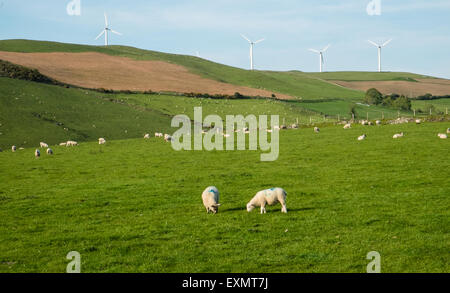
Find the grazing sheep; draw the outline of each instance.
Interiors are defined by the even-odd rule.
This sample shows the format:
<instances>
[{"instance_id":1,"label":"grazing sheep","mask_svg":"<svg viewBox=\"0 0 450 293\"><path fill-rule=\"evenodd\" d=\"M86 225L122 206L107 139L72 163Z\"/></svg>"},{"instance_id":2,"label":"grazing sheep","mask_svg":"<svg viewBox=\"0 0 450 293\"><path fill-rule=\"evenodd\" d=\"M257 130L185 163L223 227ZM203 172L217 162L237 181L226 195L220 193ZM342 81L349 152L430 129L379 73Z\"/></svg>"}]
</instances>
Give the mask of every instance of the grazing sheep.
<instances>
[{"instance_id":1,"label":"grazing sheep","mask_svg":"<svg viewBox=\"0 0 450 293\"><path fill-rule=\"evenodd\" d=\"M450 134L450 128L447 128L446 132L448 133L446 134Z\"/></svg>"},{"instance_id":2,"label":"grazing sheep","mask_svg":"<svg viewBox=\"0 0 450 293\"><path fill-rule=\"evenodd\" d=\"M272 129L276 130L280 130L280 127L276 125L272 127L274 128Z\"/></svg>"},{"instance_id":3,"label":"grazing sheep","mask_svg":"<svg viewBox=\"0 0 450 293\"><path fill-rule=\"evenodd\" d=\"M420 124L421 123L421 119L416 119L415 122L416 124Z\"/></svg>"},{"instance_id":4,"label":"grazing sheep","mask_svg":"<svg viewBox=\"0 0 450 293\"><path fill-rule=\"evenodd\" d=\"M442 139L446 139L449 137L445 134L438 134L438 137Z\"/></svg>"},{"instance_id":5,"label":"grazing sheep","mask_svg":"<svg viewBox=\"0 0 450 293\"><path fill-rule=\"evenodd\" d=\"M291 128L293 129L297 129L298 127L298 125L296 124L292 124Z\"/></svg>"},{"instance_id":6,"label":"grazing sheep","mask_svg":"<svg viewBox=\"0 0 450 293\"><path fill-rule=\"evenodd\" d=\"M367 134L364 134L358 137L359 142L360 141L364 140L367 136L365 135Z\"/></svg>"},{"instance_id":7,"label":"grazing sheep","mask_svg":"<svg viewBox=\"0 0 450 293\"><path fill-rule=\"evenodd\" d=\"M381 125L381 121L380 120L376 120L376 125Z\"/></svg>"},{"instance_id":8,"label":"grazing sheep","mask_svg":"<svg viewBox=\"0 0 450 293\"><path fill-rule=\"evenodd\" d=\"M268 133L272 133L274 131L272 129L268 129L266 130Z\"/></svg>"},{"instance_id":9,"label":"grazing sheep","mask_svg":"<svg viewBox=\"0 0 450 293\"><path fill-rule=\"evenodd\" d=\"M361 125L369 125L369 122L365 120L362 120L361 123Z\"/></svg>"},{"instance_id":10,"label":"grazing sheep","mask_svg":"<svg viewBox=\"0 0 450 293\"><path fill-rule=\"evenodd\" d=\"M66 146L67 147L72 146L76 146L79 144L75 141L67 141Z\"/></svg>"},{"instance_id":11,"label":"grazing sheep","mask_svg":"<svg viewBox=\"0 0 450 293\"><path fill-rule=\"evenodd\" d=\"M45 142L40 142L40 147L43 148L48 148L49 147L48 144L44 143Z\"/></svg>"},{"instance_id":12,"label":"grazing sheep","mask_svg":"<svg viewBox=\"0 0 450 293\"><path fill-rule=\"evenodd\" d=\"M370 120L368 123L369 126L373 126L373 124Z\"/></svg>"},{"instance_id":13,"label":"grazing sheep","mask_svg":"<svg viewBox=\"0 0 450 293\"><path fill-rule=\"evenodd\" d=\"M150 134L145 134L144 137L144 139L149 139L150 138ZM156 135L155 134L155 136L156 136Z\"/></svg>"},{"instance_id":14,"label":"grazing sheep","mask_svg":"<svg viewBox=\"0 0 450 293\"><path fill-rule=\"evenodd\" d=\"M399 138L404 136L403 132L399 134L394 134L393 137L395 139Z\"/></svg>"},{"instance_id":15,"label":"grazing sheep","mask_svg":"<svg viewBox=\"0 0 450 293\"><path fill-rule=\"evenodd\" d=\"M285 125L281 125L280 129L287 129L287 126Z\"/></svg>"},{"instance_id":16,"label":"grazing sheep","mask_svg":"<svg viewBox=\"0 0 450 293\"><path fill-rule=\"evenodd\" d=\"M207 213L211 212L215 214L218 212L218 209L220 205L219 202L219 193L218 189L214 186L209 186L203 191L202 196L203 205L205 206Z\"/></svg>"},{"instance_id":17,"label":"grazing sheep","mask_svg":"<svg viewBox=\"0 0 450 293\"><path fill-rule=\"evenodd\" d=\"M321 130L317 127L314 127L314 132L319 133L320 131Z\"/></svg>"},{"instance_id":18,"label":"grazing sheep","mask_svg":"<svg viewBox=\"0 0 450 293\"><path fill-rule=\"evenodd\" d=\"M99 138L98 141L99 141L99 145L105 144L106 142L107 141L103 138Z\"/></svg>"},{"instance_id":19,"label":"grazing sheep","mask_svg":"<svg viewBox=\"0 0 450 293\"><path fill-rule=\"evenodd\" d=\"M343 128L346 129L350 129L351 128L351 124L350 123L346 123L348 124L345 124Z\"/></svg>"},{"instance_id":20,"label":"grazing sheep","mask_svg":"<svg viewBox=\"0 0 450 293\"><path fill-rule=\"evenodd\" d=\"M58 145L60 146L66 146L67 142L63 142Z\"/></svg>"},{"instance_id":21,"label":"grazing sheep","mask_svg":"<svg viewBox=\"0 0 450 293\"><path fill-rule=\"evenodd\" d=\"M36 158L40 157L40 152L37 148L35 151L35 156Z\"/></svg>"},{"instance_id":22,"label":"grazing sheep","mask_svg":"<svg viewBox=\"0 0 450 293\"><path fill-rule=\"evenodd\" d=\"M50 148L49 147L46 151L47 154L49 155L53 155L53 150Z\"/></svg>"},{"instance_id":23,"label":"grazing sheep","mask_svg":"<svg viewBox=\"0 0 450 293\"><path fill-rule=\"evenodd\" d=\"M250 212L256 207L261 207L261 214L266 213L265 205L273 206L279 202L282 206L281 213L287 213L286 202L286 198L287 194L286 191L281 188L273 188L260 191L253 197L247 205L247 211Z\"/></svg>"},{"instance_id":24,"label":"grazing sheep","mask_svg":"<svg viewBox=\"0 0 450 293\"><path fill-rule=\"evenodd\" d=\"M164 134L164 140L167 142L169 142L173 140L173 137L168 134Z\"/></svg>"},{"instance_id":25,"label":"grazing sheep","mask_svg":"<svg viewBox=\"0 0 450 293\"><path fill-rule=\"evenodd\" d=\"M17 148L14 144L11 148L12 152L14 152L18 149Z\"/></svg>"}]
</instances>

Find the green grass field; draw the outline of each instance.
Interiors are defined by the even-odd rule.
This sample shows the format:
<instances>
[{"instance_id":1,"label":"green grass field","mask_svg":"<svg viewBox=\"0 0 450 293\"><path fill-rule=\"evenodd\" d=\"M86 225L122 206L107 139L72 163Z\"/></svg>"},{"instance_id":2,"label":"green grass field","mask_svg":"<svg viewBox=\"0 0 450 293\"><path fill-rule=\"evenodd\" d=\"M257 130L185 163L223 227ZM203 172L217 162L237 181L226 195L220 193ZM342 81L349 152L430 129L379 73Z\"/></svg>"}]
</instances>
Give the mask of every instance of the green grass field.
<instances>
[{"instance_id":1,"label":"green grass field","mask_svg":"<svg viewBox=\"0 0 450 293\"><path fill-rule=\"evenodd\" d=\"M0 153L0 218L0 272L64 272L68 262L64 257L72 249L81 253L83 272L365 272L367 252L375 250L381 254L382 272L450 272L449 259L450 229L448 140L439 140L436 134L450 127L448 123L409 124L374 127L355 126L348 131L338 127L324 127L319 135L309 129L281 131L280 156L276 162L259 162L259 151L202 152L174 151L169 144L157 139L143 139L108 141L106 145L86 143L74 148L54 147L55 155L35 159L31 148L13 153L9 151ZM280 206L270 207L267 214L247 213L244 206L257 191L274 186L284 187L287 192L288 215L280 213ZM207 185L215 185L220 189L222 206L217 215L206 214L201 202L201 193ZM405 138L393 141L392 134L405 131ZM355 138L365 132L369 137L360 143Z\"/></svg>"}]
</instances>

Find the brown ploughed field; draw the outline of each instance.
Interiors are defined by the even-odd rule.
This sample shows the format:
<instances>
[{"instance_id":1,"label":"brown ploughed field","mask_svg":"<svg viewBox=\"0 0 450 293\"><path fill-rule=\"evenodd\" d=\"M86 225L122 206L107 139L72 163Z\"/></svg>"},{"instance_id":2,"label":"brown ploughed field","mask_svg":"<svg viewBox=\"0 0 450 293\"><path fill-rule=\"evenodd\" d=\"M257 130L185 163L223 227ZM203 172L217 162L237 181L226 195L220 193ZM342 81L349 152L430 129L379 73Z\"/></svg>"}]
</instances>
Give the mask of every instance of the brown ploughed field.
<instances>
[{"instance_id":1,"label":"brown ploughed field","mask_svg":"<svg viewBox=\"0 0 450 293\"><path fill-rule=\"evenodd\" d=\"M224 94L233 95L236 91L243 95L269 97L273 94L282 99L291 99L291 96L253 88L229 84L207 79L192 73L182 66L160 61L139 61L124 57L112 56L95 52L79 53L30 53L0 52L0 59L31 68L37 69L43 74L65 83L88 88L101 88L117 90L131 90L142 91L151 90L157 92L163 91L185 93L189 92L215 94Z\"/></svg>"}]
</instances>

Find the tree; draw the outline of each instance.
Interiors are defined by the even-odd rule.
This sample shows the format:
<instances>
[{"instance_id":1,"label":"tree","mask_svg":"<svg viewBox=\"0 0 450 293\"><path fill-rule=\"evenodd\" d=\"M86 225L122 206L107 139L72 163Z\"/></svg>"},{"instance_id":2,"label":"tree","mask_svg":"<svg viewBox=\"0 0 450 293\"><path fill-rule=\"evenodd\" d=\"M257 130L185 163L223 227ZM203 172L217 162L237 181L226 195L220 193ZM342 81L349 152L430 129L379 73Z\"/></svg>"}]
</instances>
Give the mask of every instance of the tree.
<instances>
[{"instance_id":1,"label":"tree","mask_svg":"<svg viewBox=\"0 0 450 293\"><path fill-rule=\"evenodd\" d=\"M365 102L370 105L377 105L381 103L383 99L383 97L381 93L376 89L374 88L370 88L372 89L367 90L365 97Z\"/></svg>"}]
</instances>

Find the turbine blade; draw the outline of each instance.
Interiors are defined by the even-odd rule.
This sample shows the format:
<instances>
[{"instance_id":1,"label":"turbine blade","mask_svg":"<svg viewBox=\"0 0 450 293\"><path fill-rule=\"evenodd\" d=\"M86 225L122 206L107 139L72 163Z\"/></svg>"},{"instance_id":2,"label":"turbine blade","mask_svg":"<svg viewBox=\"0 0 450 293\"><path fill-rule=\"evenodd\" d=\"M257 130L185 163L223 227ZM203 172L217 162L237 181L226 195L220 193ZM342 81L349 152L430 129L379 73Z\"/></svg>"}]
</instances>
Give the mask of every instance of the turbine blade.
<instances>
[{"instance_id":1,"label":"turbine blade","mask_svg":"<svg viewBox=\"0 0 450 293\"><path fill-rule=\"evenodd\" d=\"M367 41L377 47L379 47L379 45L374 42L370 40Z\"/></svg>"},{"instance_id":2,"label":"turbine blade","mask_svg":"<svg viewBox=\"0 0 450 293\"><path fill-rule=\"evenodd\" d=\"M105 32L105 30L104 30L94 39L96 40L100 38Z\"/></svg>"},{"instance_id":3,"label":"turbine blade","mask_svg":"<svg viewBox=\"0 0 450 293\"><path fill-rule=\"evenodd\" d=\"M242 37L250 43L252 42L245 36L246 35L241 34Z\"/></svg>"},{"instance_id":4,"label":"turbine blade","mask_svg":"<svg viewBox=\"0 0 450 293\"><path fill-rule=\"evenodd\" d=\"M122 34L118 32L111 29L110 31L113 33L117 34L118 35L122 35Z\"/></svg>"},{"instance_id":5,"label":"turbine blade","mask_svg":"<svg viewBox=\"0 0 450 293\"><path fill-rule=\"evenodd\" d=\"M391 39L385 42L382 46L383 48L385 46L392 41L392 37Z\"/></svg>"},{"instance_id":6,"label":"turbine blade","mask_svg":"<svg viewBox=\"0 0 450 293\"><path fill-rule=\"evenodd\" d=\"M313 49L308 49L308 50L313 52L316 53L320 53L320 51Z\"/></svg>"},{"instance_id":7,"label":"turbine blade","mask_svg":"<svg viewBox=\"0 0 450 293\"><path fill-rule=\"evenodd\" d=\"M254 44L261 42L265 40L265 38L259 40L253 43L256 43Z\"/></svg>"},{"instance_id":8,"label":"turbine blade","mask_svg":"<svg viewBox=\"0 0 450 293\"><path fill-rule=\"evenodd\" d=\"M331 45L332 44L327 45L322 51L322 52L326 52L329 48Z\"/></svg>"},{"instance_id":9,"label":"turbine blade","mask_svg":"<svg viewBox=\"0 0 450 293\"><path fill-rule=\"evenodd\" d=\"M105 27L108 27L108 21L107 16L105 11L104 15L105 21Z\"/></svg>"}]
</instances>

